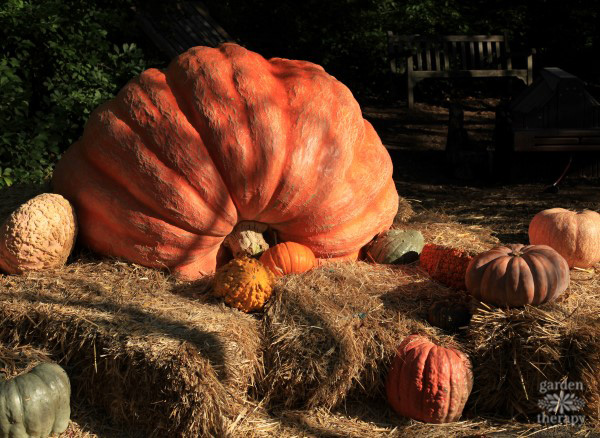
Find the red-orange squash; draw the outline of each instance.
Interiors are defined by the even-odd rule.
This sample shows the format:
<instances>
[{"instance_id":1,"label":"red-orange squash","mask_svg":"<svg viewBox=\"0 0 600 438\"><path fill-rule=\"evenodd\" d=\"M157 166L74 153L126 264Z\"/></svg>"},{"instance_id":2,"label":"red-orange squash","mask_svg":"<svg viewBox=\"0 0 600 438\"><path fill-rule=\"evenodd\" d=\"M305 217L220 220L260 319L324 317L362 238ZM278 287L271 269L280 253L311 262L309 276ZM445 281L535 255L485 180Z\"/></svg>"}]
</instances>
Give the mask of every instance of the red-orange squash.
<instances>
[{"instance_id":1,"label":"red-orange squash","mask_svg":"<svg viewBox=\"0 0 600 438\"><path fill-rule=\"evenodd\" d=\"M561 208L552 208L537 213L529 224L529 236L530 244L535 245L541 244L550 246L565 258L570 267L586 268L594 265L600 261L600 214L590 210L585 210L577 212Z\"/></svg>"},{"instance_id":2,"label":"red-orange squash","mask_svg":"<svg viewBox=\"0 0 600 438\"><path fill-rule=\"evenodd\" d=\"M281 276L294 273L302 273L314 268L316 264L316 259L311 249L306 246L293 242L283 242L269 248L261 255L260 260L264 266L268 268L277 276Z\"/></svg>"},{"instance_id":3,"label":"red-orange squash","mask_svg":"<svg viewBox=\"0 0 600 438\"><path fill-rule=\"evenodd\" d=\"M473 257L473 253L456 248L433 244L426 244L422 249L419 260L419 266L431 276L435 280L453 289L462 290L466 289L465 282L465 273L468 265Z\"/></svg>"},{"instance_id":4,"label":"red-orange squash","mask_svg":"<svg viewBox=\"0 0 600 438\"><path fill-rule=\"evenodd\" d=\"M165 70L149 69L128 83L115 98L98 107L89 118L82 137L65 152L55 169L52 187L75 205L79 220L81 241L93 250L151 267L166 267L188 280L213 272L220 245L238 222L251 221L271 226L280 241L294 241L307 246L321 259L356 257L357 252L378 233L390 227L399 204L392 176L392 160L371 125L362 118L361 110L349 89L314 63L276 58L268 59L229 42L217 48L195 47L175 58Z\"/></svg>"},{"instance_id":5,"label":"red-orange squash","mask_svg":"<svg viewBox=\"0 0 600 438\"><path fill-rule=\"evenodd\" d=\"M480 254L471 260L466 271L465 280L468 292L477 299L488 304L505 307L517 307L527 305L538 305L554 300L568 288L570 278L568 265L565 259L552 248L545 245L530 245L512 244L504 246L499 246Z\"/></svg>"},{"instance_id":6,"label":"red-orange squash","mask_svg":"<svg viewBox=\"0 0 600 438\"><path fill-rule=\"evenodd\" d=\"M388 402L399 415L428 423L445 423L457 421L460 417L473 386L473 378L470 361L465 354L455 349L439 346L424 337L416 335L411 335L403 340L399 347L388 374L386 382L386 390Z\"/></svg>"}]
</instances>

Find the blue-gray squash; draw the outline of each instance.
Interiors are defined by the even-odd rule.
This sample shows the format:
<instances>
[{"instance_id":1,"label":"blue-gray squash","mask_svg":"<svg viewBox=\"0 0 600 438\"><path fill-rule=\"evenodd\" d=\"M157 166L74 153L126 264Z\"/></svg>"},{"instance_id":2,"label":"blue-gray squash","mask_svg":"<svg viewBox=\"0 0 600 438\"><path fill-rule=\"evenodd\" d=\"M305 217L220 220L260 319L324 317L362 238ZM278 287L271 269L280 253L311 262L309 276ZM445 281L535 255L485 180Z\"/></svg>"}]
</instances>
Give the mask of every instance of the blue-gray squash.
<instances>
[{"instance_id":1,"label":"blue-gray squash","mask_svg":"<svg viewBox=\"0 0 600 438\"><path fill-rule=\"evenodd\" d=\"M0 438L43 438L64 432L68 427L70 416L70 383L67 374L59 365L50 363L41 363L28 372L8 380L0 382Z\"/></svg>"},{"instance_id":2,"label":"blue-gray squash","mask_svg":"<svg viewBox=\"0 0 600 438\"><path fill-rule=\"evenodd\" d=\"M367 251L374 262L384 264L396 264L409 263L417 260L424 245L424 238L421 232L416 230L388 230L377 237L372 243Z\"/></svg>"}]
</instances>

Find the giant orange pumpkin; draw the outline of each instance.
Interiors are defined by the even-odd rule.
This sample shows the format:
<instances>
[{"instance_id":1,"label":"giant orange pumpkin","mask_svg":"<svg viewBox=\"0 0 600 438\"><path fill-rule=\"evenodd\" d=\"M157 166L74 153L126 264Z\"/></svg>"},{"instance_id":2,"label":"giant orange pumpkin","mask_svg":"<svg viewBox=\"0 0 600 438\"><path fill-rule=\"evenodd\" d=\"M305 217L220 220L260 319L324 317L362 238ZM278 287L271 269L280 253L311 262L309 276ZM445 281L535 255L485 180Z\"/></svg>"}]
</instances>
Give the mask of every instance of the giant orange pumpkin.
<instances>
[{"instance_id":1,"label":"giant orange pumpkin","mask_svg":"<svg viewBox=\"0 0 600 438\"><path fill-rule=\"evenodd\" d=\"M214 271L220 245L238 222L246 221L269 225L278 235L279 241L294 241L310 247L319 259L356 258L358 251L378 233L390 227L399 204L392 176L392 160L371 125L362 118L360 107L347 87L313 63L276 58L270 60L230 42L217 48L195 47L175 58L165 70L149 69L128 83L115 98L98 107L89 118L82 137L66 151L54 171L53 188L75 204L79 220L81 240L93 250L151 267L166 267L191 280Z\"/></svg>"},{"instance_id":2,"label":"giant orange pumpkin","mask_svg":"<svg viewBox=\"0 0 600 438\"><path fill-rule=\"evenodd\" d=\"M471 295L483 302L497 306L515 307L528 305L537 305L554 300L568 288L570 278L568 265L565 259L552 248L545 245L531 245L511 244L504 246L499 246L478 255L472 259L467 268L465 278L467 290Z\"/></svg>"},{"instance_id":3,"label":"giant orange pumpkin","mask_svg":"<svg viewBox=\"0 0 600 438\"><path fill-rule=\"evenodd\" d=\"M586 268L600 262L600 214L590 210L585 210L577 212L561 208L552 208L537 213L529 224L529 236L530 244L535 245L541 244L550 246L565 258L570 267Z\"/></svg>"},{"instance_id":4,"label":"giant orange pumpkin","mask_svg":"<svg viewBox=\"0 0 600 438\"><path fill-rule=\"evenodd\" d=\"M470 361L465 354L455 349L442 347L435 344L422 336L413 335L404 339L400 345L387 376L386 385L386 390L388 402L399 415L430 423L445 423L457 421L460 417L473 386L473 378Z\"/></svg>"}]
</instances>

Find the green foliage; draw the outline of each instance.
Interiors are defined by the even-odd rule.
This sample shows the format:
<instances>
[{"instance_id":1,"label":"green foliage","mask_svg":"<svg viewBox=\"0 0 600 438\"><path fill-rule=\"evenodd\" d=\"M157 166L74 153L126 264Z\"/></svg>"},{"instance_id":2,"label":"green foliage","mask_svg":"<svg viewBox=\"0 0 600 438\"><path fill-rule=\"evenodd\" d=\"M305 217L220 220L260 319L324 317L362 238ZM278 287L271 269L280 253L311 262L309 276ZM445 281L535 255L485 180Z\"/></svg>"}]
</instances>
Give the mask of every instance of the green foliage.
<instances>
[{"instance_id":1,"label":"green foliage","mask_svg":"<svg viewBox=\"0 0 600 438\"><path fill-rule=\"evenodd\" d=\"M8 0L0 6L0 147L0 188L14 182L40 181L50 175L53 165L64 150L81 135L84 124L92 110L98 105L115 94L126 82L146 67L142 51L133 44L114 44L111 38L127 25L127 8L107 10L83 0Z\"/></svg>"},{"instance_id":2,"label":"green foliage","mask_svg":"<svg viewBox=\"0 0 600 438\"><path fill-rule=\"evenodd\" d=\"M507 32L511 38L513 50L536 47L538 54L533 67L558 66L585 79L598 81L600 70L597 60L600 47L600 4L583 0L573 0L567 7L564 1L552 0L541 0L534 2L507 2L503 0L340 0L291 2L276 0L204 0L215 18L247 47L266 56L277 56L309 60L320 64L350 87L359 98L375 95L382 98L389 89L386 32L391 30L399 34L443 35L448 34L498 34Z\"/></svg>"}]
</instances>

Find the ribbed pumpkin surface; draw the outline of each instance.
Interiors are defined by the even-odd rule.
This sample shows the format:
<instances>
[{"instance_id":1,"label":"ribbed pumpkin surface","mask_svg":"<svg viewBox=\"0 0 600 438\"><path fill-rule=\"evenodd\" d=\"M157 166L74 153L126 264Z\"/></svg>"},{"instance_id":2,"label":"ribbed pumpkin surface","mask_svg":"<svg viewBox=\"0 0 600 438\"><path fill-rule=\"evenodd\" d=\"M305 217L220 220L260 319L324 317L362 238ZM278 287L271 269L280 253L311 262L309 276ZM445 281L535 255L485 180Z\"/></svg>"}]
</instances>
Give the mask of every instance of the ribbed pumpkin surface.
<instances>
[{"instance_id":1,"label":"ribbed pumpkin surface","mask_svg":"<svg viewBox=\"0 0 600 438\"><path fill-rule=\"evenodd\" d=\"M547 245L551 247L564 257L570 267L589 268L600 261L600 214L594 211L586 210L578 212L560 208L552 208L537 213L529 224L528 234L531 245Z\"/></svg>"},{"instance_id":2,"label":"ribbed pumpkin surface","mask_svg":"<svg viewBox=\"0 0 600 438\"><path fill-rule=\"evenodd\" d=\"M368 253L373 260L377 263L387 264L408 263L417 260L424 245L424 238L421 232L416 230L389 230L377 237L368 249Z\"/></svg>"},{"instance_id":3,"label":"ribbed pumpkin surface","mask_svg":"<svg viewBox=\"0 0 600 438\"><path fill-rule=\"evenodd\" d=\"M428 423L444 423L457 421L461 415L473 385L473 378L470 361L465 354L455 349L438 346L424 337L413 335L406 338L400 345L389 372L386 383L386 391L388 401L394 410L400 415Z\"/></svg>"},{"instance_id":4,"label":"ribbed pumpkin surface","mask_svg":"<svg viewBox=\"0 0 600 438\"><path fill-rule=\"evenodd\" d=\"M517 307L527 305L538 305L555 300L568 288L570 280L569 266L566 260L554 249L545 245L533 245L509 244L504 246L499 246L478 255L470 262L467 268L465 277L467 290L472 296L483 302L497 306Z\"/></svg>"},{"instance_id":5,"label":"ribbed pumpkin surface","mask_svg":"<svg viewBox=\"0 0 600 438\"><path fill-rule=\"evenodd\" d=\"M315 267L316 261L314 254L311 249L303 245L293 242L284 242L267 249L261 256L259 260L277 276L281 276L294 273L300 273L305 272Z\"/></svg>"},{"instance_id":6,"label":"ribbed pumpkin surface","mask_svg":"<svg viewBox=\"0 0 600 438\"><path fill-rule=\"evenodd\" d=\"M57 165L53 180L54 189L76 205L83 242L99 253L117 256L151 267L167 267L190 279L215 271L218 247L236 224L244 219L269 224L283 241L294 241L310 247L317 257L342 257L354 254L376 234L390 227L398 206L398 197L392 178L392 160L371 125L362 118L361 110L348 88L313 63L275 58L268 60L235 44L224 44L218 48L194 47L173 60L166 70L148 69L125 86L115 98L98 107L88 119L82 138L69 148Z\"/></svg>"}]
</instances>

